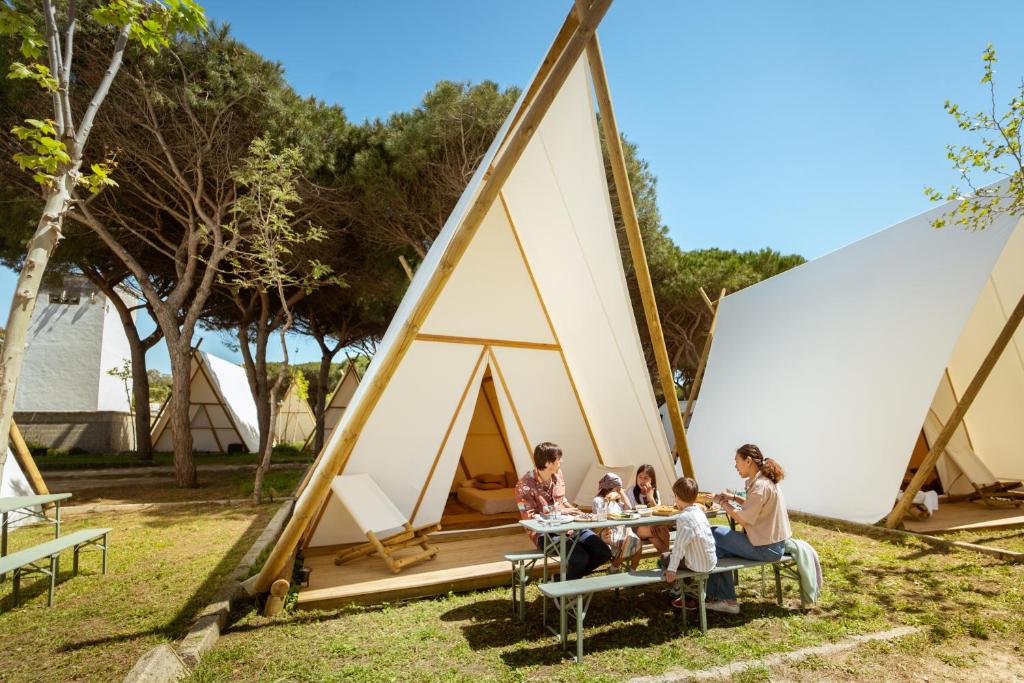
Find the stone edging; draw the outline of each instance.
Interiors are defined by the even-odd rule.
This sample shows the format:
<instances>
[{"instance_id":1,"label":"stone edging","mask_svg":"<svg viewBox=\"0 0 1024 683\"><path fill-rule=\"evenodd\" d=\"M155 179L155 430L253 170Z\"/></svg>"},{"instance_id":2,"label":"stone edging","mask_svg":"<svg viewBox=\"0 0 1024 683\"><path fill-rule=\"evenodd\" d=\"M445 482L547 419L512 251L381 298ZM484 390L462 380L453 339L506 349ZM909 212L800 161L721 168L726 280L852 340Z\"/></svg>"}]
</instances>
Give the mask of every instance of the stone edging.
<instances>
[{"instance_id":1,"label":"stone edging","mask_svg":"<svg viewBox=\"0 0 1024 683\"><path fill-rule=\"evenodd\" d=\"M253 565L266 548L275 542L290 516L295 500L290 498L281 507L241 560L233 573L198 616L196 621L177 647L165 643L154 648L142 656L123 680L127 683L160 683L180 680L197 664L202 655L216 643L226 622L233 602L244 595L241 585Z\"/></svg>"}]
</instances>

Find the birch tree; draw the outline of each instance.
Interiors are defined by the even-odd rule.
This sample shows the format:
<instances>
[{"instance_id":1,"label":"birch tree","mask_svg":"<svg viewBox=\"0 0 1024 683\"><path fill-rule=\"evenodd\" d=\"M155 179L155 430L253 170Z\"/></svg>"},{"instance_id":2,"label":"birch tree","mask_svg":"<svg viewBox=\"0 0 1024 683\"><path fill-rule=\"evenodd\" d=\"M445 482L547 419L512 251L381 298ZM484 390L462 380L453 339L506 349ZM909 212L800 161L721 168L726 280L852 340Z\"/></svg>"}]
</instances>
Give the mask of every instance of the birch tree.
<instances>
[{"instance_id":1,"label":"birch tree","mask_svg":"<svg viewBox=\"0 0 1024 683\"><path fill-rule=\"evenodd\" d=\"M6 77L31 81L49 94L50 107L11 129L25 147L13 158L38 184L44 200L42 214L30 241L13 296L0 363L0 442L7 443L14 409L15 394L26 345L28 327L48 261L62 234L64 220L76 199L78 187L95 194L114 184L112 162L102 156L86 164L86 149L93 123L120 71L128 45L134 43L156 53L169 44L173 37L183 32L196 33L206 28L204 10L192 0L115 0L97 5L80 17L78 0L69 0L59 8L56 0L42 0L41 6L1 0L0 5L0 34L18 41L22 61L13 62ZM72 101L75 34L80 20L90 21L109 32L113 41L107 66L100 81L85 102ZM6 459L6 449L0 449L0 475Z\"/></svg>"},{"instance_id":2,"label":"birch tree","mask_svg":"<svg viewBox=\"0 0 1024 683\"><path fill-rule=\"evenodd\" d=\"M303 293L328 282L340 285L340 279L331 276L330 268L314 257L298 253L306 246L322 242L327 233L314 224L296 225L294 208L301 200L296 185L303 158L297 148L288 148L275 153L266 139L258 138L249 146L249 155L233 176L241 191L233 209L234 218L230 227L240 238L226 261L231 272L224 276L225 283L236 292L254 291L259 299L275 298L277 311L274 316L282 357L269 386L268 426L265 433L261 424L260 452L255 475L253 498L255 503L261 503L263 481L270 467L273 444L272 431L277 419L279 404L288 385L290 360L287 337L294 324L293 307ZM242 348L248 351L247 339Z\"/></svg>"}]
</instances>

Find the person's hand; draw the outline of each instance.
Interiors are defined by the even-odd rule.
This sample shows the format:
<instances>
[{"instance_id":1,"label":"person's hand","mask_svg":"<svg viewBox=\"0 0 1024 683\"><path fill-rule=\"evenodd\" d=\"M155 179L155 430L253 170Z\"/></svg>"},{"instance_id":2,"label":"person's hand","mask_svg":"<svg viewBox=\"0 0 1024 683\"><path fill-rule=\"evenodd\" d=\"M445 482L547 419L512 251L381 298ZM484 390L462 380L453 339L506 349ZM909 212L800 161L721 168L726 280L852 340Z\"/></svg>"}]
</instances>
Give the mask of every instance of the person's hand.
<instances>
[{"instance_id":1,"label":"person's hand","mask_svg":"<svg viewBox=\"0 0 1024 683\"><path fill-rule=\"evenodd\" d=\"M677 573L673 571L666 571L664 574L665 581L670 584L676 583Z\"/></svg>"}]
</instances>

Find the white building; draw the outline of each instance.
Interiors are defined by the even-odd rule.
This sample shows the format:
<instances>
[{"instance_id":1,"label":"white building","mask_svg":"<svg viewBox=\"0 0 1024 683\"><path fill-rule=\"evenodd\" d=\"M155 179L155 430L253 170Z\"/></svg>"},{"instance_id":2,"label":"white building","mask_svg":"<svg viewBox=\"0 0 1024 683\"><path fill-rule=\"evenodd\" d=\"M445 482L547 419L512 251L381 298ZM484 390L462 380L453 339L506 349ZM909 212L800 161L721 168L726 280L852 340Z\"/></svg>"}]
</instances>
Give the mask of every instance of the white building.
<instances>
[{"instance_id":1,"label":"white building","mask_svg":"<svg viewBox=\"0 0 1024 683\"><path fill-rule=\"evenodd\" d=\"M65 276L61 285L44 285L30 323L28 345L16 394L15 419L27 440L56 448L68 449L77 447L93 452L116 452L134 447L128 395L123 381L108 374L109 369L121 368L130 355L128 341L117 312L104 294L83 277Z\"/></svg>"}]
</instances>

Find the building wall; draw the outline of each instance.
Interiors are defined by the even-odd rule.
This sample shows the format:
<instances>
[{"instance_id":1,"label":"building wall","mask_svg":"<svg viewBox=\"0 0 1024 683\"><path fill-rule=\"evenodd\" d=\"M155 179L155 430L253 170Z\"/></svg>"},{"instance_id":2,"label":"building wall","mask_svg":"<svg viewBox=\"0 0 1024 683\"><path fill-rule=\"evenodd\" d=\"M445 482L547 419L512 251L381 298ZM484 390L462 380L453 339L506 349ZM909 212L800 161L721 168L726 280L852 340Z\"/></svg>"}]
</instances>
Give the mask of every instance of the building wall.
<instances>
[{"instance_id":1,"label":"building wall","mask_svg":"<svg viewBox=\"0 0 1024 683\"><path fill-rule=\"evenodd\" d=\"M67 276L61 285L43 287L30 323L27 348L15 401L15 418L28 440L54 448L79 448L94 452L115 452L134 448L129 399L123 381L107 374L110 369L121 367L130 356L128 341L116 310L103 294L83 277Z\"/></svg>"}]
</instances>

